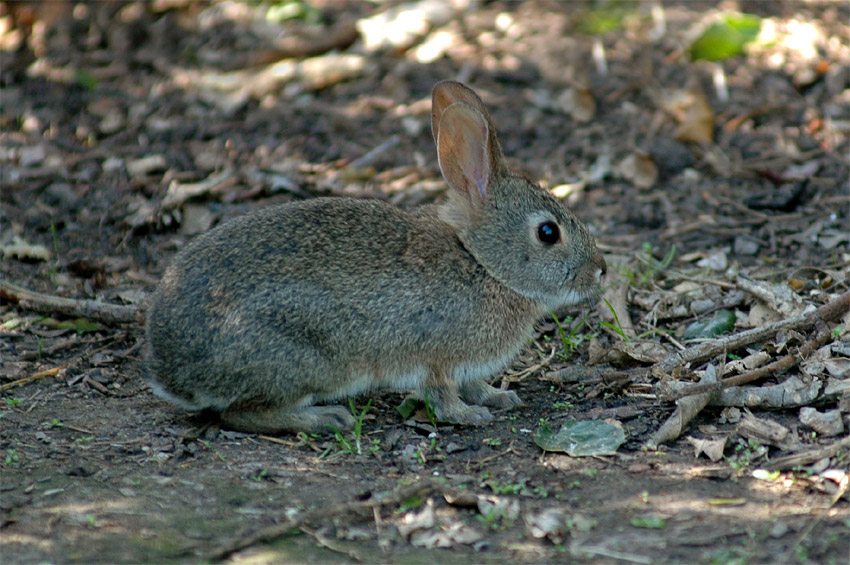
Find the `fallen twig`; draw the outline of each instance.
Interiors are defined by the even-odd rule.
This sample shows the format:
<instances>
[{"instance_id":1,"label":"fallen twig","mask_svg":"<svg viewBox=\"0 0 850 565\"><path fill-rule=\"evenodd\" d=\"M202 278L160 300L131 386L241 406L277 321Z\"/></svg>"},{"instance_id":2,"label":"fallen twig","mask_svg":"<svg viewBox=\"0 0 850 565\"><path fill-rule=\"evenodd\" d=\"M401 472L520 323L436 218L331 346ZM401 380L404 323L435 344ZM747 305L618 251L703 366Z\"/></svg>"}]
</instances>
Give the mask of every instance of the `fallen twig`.
<instances>
[{"instance_id":1,"label":"fallen twig","mask_svg":"<svg viewBox=\"0 0 850 565\"><path fill-rule=\"evenodd\" d=\"M343 22L328 29L323 29L321 34L317 34L307 37L296 36L292 37L285 37L279 40L273 49L250 55L246 61L236 61L230 66L230 70L237 70L246 66L267 65L288 58L300 58L317 56L335 49L343 50L351 46L357 39L359 35L354 22Z\"/></svg>"},{"instance_id":2,"label":"fallen twig","mask_svg":"<svg viewBox=\"0 0 850 565\"><path fill-rule=\"evenodd\" d=\"M556 348L553 347L550 353L542 362L514 374L509 374L502 378L502 383L514 383L522 381L539 370L548 367L556 352Z\"/></svg>"},{"instance_id":3,"label":"fallen twig","mask_svg":"<svg viewBox=\"0 0 850 565\"><path fill-rule=\"evenodd\" d=\"M48 357L55 353L64 349L70 348L80 344L79 334L75 334L70 337L50 347L32 351L22 354L18 359L21 361L31 361Z\"/></svg>"},{"instance_id":4,"label":"fallen twig","mask_svg":"<svg viewBox=\"0 0 850 565\"><path fill-rule=\"evenodd\" d=\"M786 455L775 459L763 465L764 469L780 471L791 469L809 464L834 455L844 448L850 448L850 435L837 442L827 446L798 453Z\"/></svg>"},{"instance_id":5,"label":"fallen twig","mask_svg":"<svg viewBox=\"0 0 850 565\"><path fill-rule=\"evenodd\" d=\"M690 396L747 384L771 375L780 374L804 360L819 348L832 339L832 335L829 329L819 320L821 327L815 337L805 343L794 353L785 356L767 365L732 377L709 383L701 383L684 387L678 390L669 392L665 391L663 395L674 400ZM660 383L659 394L665 389L664 383Z\"/></svg>"},{"instance_id":6,"label":"fallen twig","mask_svg":"<svg viewBox=\"0 0 850 565\"><path fill-rule=\"evenodd\" d=\"M227 544L206 556L207 560L222 560L236 552L259 543L270 542L295 530L316 519L321 518L326 519L330 516L350 514L398 504L415 496L424 497L433 493L446 493L451 488L431 480L412 485L382 495L374 496L367 500L342 503L328 509L324 508L317 508L287 519L282 523L273 525L262 529L254 533Z\"/></svg>"},{"instance_id":7,"label":"fallen twig","mask_svg":"<svg viewBox=\"0 0 850 565\"><path fill-rule=\"evenodd\" d=\"M0 280L0 297L9 300L17 301L21 308L43 313L58 313L70 316L75 316L107 323L124 323L135 322L142 323L143 316L139 307L130 305L115 305L87 299L71 299L32 291L4 280Z\"/></svg>"},{"instance_id":8,"label":"fallen twig","mask_svg":"<svg viewBox=\"0 0 850 565\"><path fill-rule=\"evenodd\" d=\"M322 534L317 530L313 530L302 525L299 530L313 538L319 545L331 551L345 555L354 560L359 562L363 560L359 553L354 550L343 547L333 541Z\"/></svg>"},{"instance_id":9,"label":"fallen twig","mask_svg":"<svg viewBox=\"0 0 850 565\"><path fill-rule=\"evenodd\" d=\"M56 367L38 372L30 376L26 377L7 383L0 385L0 392L1 392L39 380L45 377L52 376L58 373L62 370L66 368L66 366L59 367Z\"/></svg>"},{"instance_id":10,"label":"fallen twig","mask_svg":"<svg viewBox=\"0 0 850 565\"><path fill-rule=\"evenodd\" d=\"M674 372L684 365L704 361L724 352L734 350L770 338L780 331L785 330L798 330L812 328L817 320L832 321L840 317L850 309L850 290L812 312L794 317L761 327L756 328L713 341L703 343L683 351L674 352L652 367L652 374L662 380L668 379Z\"/></svg>"}]
</instances>

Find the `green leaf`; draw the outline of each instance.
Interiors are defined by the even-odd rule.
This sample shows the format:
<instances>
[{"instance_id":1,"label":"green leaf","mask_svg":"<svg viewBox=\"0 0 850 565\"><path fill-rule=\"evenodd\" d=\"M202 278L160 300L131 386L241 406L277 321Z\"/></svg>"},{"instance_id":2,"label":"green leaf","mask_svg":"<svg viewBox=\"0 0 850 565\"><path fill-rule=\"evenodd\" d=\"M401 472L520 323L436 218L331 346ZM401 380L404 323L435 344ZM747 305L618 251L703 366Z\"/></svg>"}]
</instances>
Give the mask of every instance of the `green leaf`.
<instances>
[{"instance_id":1,"label":"green leaf","mask_svg":"<svg viewBox=\"0 0 850 565\"><path fill-rule=\"evenodd\" d=\"M419 406L420 400L413 396L409 396L404 399L404 401L397 407L397 411L401 414L402 418L406 420L412 416Z\"/></svg>"},{"instance_id":2,"label":"green leaf","mask_svg":"<svg viewBox=\"0 0 850 565\"><path fill-rule=\"evenodd\" d=\"M721 17L719 21L713 23L690 45L690 55L693 60L701 60L718 61L741 54L745 45L753 41L758 37L761 27L761 20L758 16L747 14L730 13Z\"/></svg>"},{"instance_id":3,"label":"green leaf","mask_svg":"<svg viewBox=\"0 0 850 565\"><path fill-rule=\"evenodd\" d=\"M663 517L653 514L646 514L632 517L630 522L632 526L640 528L653 529L664 529L666 525L666 521Z\"/></svg>"},{"instance_id":4,"label":"green leaf","mask_svg":"<svg viewBox=\"0 0 850 565\"><path fill-rule=\"evenodd\" d=\"M619 446L625 441L625 434L622 428L597 420L591 420L582 422L570 421L566 422L558 433L554 433L547 423L542 423L533 437L535 442L543 451L565 452L573 457L614 454Z\"/></svg>"},{"instance_id":5,"label":"green leaf","mask_svg":"<svg viewBox=\"0 0 850 565\"><path fill-rule=\"evenodd\" d=\"M83 70L77 70L74 75L74 79L76 83L86 90L91 92L97 87L98 83L97 79L89 73Z\"/></svg>"},{"instance_id":6,"label":"green leaf","mask_svg":"<svg viewBox=\"0 0 850 565\"><path fill-rule=\"evenodd\" d=\"M753 477L760 480L772 482L777 480L781 475L780 471L770 471L762 469L757 469L752 472Z\"/></svg>"},{"instance_id":7,"label":"green leaf","mask_svg":"<svg viewBox=\"0 0 850 565\"><path fill-rule=\"evenodd\" d=\"M78 318L76 319L63 321L56 324L56 329L73 329L80 334L88 332L102 331L104 328L101 326L83 318Z\"/></svg>"},{"instance_id":8,"label":"green leaf","mask_svg":"<svg viewBox=\"0 0 850 565\"><path fill-rule=\"evenodd\" d=\"M733 329L737 318L734 311L724 309L717 311L709 317L695 322L689 325L686 329L683 335L684 339L691 339L700 338L709 339Z\"/></svg>"},{"instance_id":9,"label":"green leaf","mask_svg":"<svg viewBox=\"0 0 850 565\"><path fill-rule=\"evenodd\" d=\"M594 7L577 15L577 23L580 31L590 35L599 35L622 28L625 18L637 13L637 3L626 0L605 0L595 4Z\"/></svg>"}]
</instances>

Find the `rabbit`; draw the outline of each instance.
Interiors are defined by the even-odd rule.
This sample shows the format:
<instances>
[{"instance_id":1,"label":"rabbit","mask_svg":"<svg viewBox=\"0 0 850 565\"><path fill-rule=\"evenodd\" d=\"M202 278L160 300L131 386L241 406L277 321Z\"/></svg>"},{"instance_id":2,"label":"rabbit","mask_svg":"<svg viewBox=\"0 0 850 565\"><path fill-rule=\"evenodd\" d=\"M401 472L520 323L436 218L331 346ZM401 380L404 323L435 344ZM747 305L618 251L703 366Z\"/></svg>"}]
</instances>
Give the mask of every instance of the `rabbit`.
<instances>
[{"instance_id":1,"label":"rabbit","mask_svg":"<svg viewBox=\"0 0 850 565\"><path fill-rule=\"evenodd\" d=\"M587 228L555 197L508 167L487 110L475 92L458 82L444 81L435 85L432 95L432 130L442 174L450 189L446 203L404 210L380 200L325 197L265 208L231 220L195 239L176 255L152 296L146 322L148 381L155 393L187 409L216 411L223 425L241 431L262 433L340 431L355 424L350 411L340 405L314 405L378 390L413 391L431 405L437 420L476 426L494 419L487 407L510 408L522 403L515 392L492 387L486 380L504 369L531 337L535 321L553 309L597 296L607 266Z\"/></svg>"}]
</instances>

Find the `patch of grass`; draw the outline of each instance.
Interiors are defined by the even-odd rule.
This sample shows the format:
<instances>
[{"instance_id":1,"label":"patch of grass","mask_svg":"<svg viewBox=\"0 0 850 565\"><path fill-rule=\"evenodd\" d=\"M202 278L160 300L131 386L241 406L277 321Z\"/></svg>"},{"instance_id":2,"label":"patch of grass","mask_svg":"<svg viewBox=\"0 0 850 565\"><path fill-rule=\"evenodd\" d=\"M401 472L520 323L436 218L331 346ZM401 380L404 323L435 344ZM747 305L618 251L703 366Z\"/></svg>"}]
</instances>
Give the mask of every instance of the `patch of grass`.
<instances>
[{"instance_id":1,"label":"patch of grass","mask_svg":"<svg viewBox=\"0 0 850 565\"><path fill-rule=\"evenodd\" d=\"M537 486L532 489L532 492L539 498L548 498L549 494L547 487L543 486Z\"/></svg>"},{"instance_id":2,"label":"patch of grass","mask_svg":"<svg viewBox=\"0 0 850 565\"><path fill-rule=\"evenodd\" d=\"M428 418L431 425L436 428L438 425L438 423L434 407L430 400L430 396L426 390L424 399L426 414Z\"/></svg>"},{"instance_id":3,"label":"patch of grass","mask_svg":"<svg viewBox=\"0 0 850 565\"><path fill-rule=\"evenodd\" d=\"M399 507L396 512L398 514L402 514L407 512L421 507L425 503L421 496L415 495L411 497L402 501Z\"/></svg>"},{"instance_id":4,"label":"patch of grass","mask_svg":"<svg viewBox=\"0 0 850 565\"><path fill-rule=\"evenodd\" d=\"M651 244L645 242L642 246L642 255L638 254L637 258L640 263L634 271L626 267L621 267L620 272L621 276L628 280L630 285L635 288L642 288L657 277L659 273L666 271L674 258L677 250L675 245L671 245L670 249L667 251L661 260L656 260L653 255L653 249Z\"/></svg>"},{"instance_id":5,"label":"patch of grass","mask_svg":"<svg viewBox=\"0 0 850 565\"><path fill-rule=\"evenodd\" d=\"M371 398L366 404L362 410L358 410L353 399L349 399L349 406L355 421L354 429L350 434L346 434L339 430L334 430L334 434L335 446L329 447L320 455L320 458L335 457L347 454L360 455L364 454L362 425L366 415L371 407ZM380 440L376 438L372 442L368 447L366 451L373 453L380 449Z\"/></svg>"},{"instance_id":6,"label":"patch of grass","mask_svg":"<svg viewBox=\"0 0 850 565\"><path fill-rule=\"evenodd\" d=\"M607 299L603 299L606 305L614 318L614 322L602 321L599 323L603 326L613 331L621 337L625 341L629 341L629 338L623 329L617 313L616 311Z\"/></svg>"},{"instance_id":7,"label":"patch of grass","mask_svg":"<svg viewBox=\"0 0 850 565\"><path fill-rule=\"evenodd\" d=\"M219 451L214 448L209 440L205 440L197 439L198 443L217 456L222 462L226 462L225 458Z\"/></svg>"},{"instance_id":8,"label":"patch of grass","mask_svg":"<svg viewBox=\"0 0 850 565\"><path fill-rule=\"evenodd\" d=\"M582 343L593 337L593 334L587 334L579 333L580 328L583 327L587 319L587 314L577 323L572 326L568 334L563 326L569 327L573 318L566 318L562 323L557 317L554 312L550 312L550 315L557 327L560 338L564 346L564 350L559 356L564 360L568 360L570 356L578 347Z\"/></svg>"},{"instance_id":9,"label":"patch of grass","mask_svg":"<svg viewBox=\"0 0 850 565\"><path fill-rule=\"evenodd\" d=\"M526 487L525 482L523 481L516 483L505 483L494 480L485 481L485 485L491 489L495 495L519 495Z\"/></svg>"},{"instance_id":10,"label":"patch of grass","mask_svg":"<svg viewBox=\"0 0 850 565\"><path fill-rule=\"evenodd\" d=\"M734 454L730 456L724 456L724 458L734 470L740 473L747 470L752 465L766 454L768 450L767 447L752 439L749 439L745 442L741 439L734 447Z\"/></svg>"},{"instance_id":11,"label":"patch of grass","mask_svg":"<svg viewBox=\"0 0 850 565\"><path fill-rule=\"evenodd\" d=\"M4 464L4 466L8 467L12 466L16 466L20 463L20 458L15 449L7 449Z\"/></svg>"}]
</instances>

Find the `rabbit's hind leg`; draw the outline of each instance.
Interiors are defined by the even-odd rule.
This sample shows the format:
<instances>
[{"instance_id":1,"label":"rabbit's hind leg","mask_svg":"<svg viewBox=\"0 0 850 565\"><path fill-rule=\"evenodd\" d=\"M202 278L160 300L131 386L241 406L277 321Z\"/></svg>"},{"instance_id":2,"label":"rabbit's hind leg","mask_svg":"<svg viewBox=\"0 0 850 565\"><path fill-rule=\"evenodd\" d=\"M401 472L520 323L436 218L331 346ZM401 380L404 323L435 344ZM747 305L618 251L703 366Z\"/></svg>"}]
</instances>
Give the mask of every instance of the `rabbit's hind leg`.
<instances>
[{"instance_id":1,"label":"rabbit's hind leg","mask_svg":"<svg viewBox=\"0 0 850 565\"><path fill-rule=\"evenodd\" d=\"M515 392L507 390L498 389L481 380L472 380L463 384L460 389L460 395L466 402L501 409L511 408L522 404L522 401Z\"/></svg>"},{"instance_id":2,"label":"rabbit's hind leg","mask_svg":"<svg viewBox=\"0 0 850 565\"><path fill-rule=\"evenodd\" d=\"M258 408L254 406L241 406L237 404L230 407L221 414L221 421L228 426L240 431L261 433L297 432L320 433L330 431L351 429L354 425L355 421L349 410L341 406L309 406L301 407L295 406Z\"/></svg>"}]
</instances>

